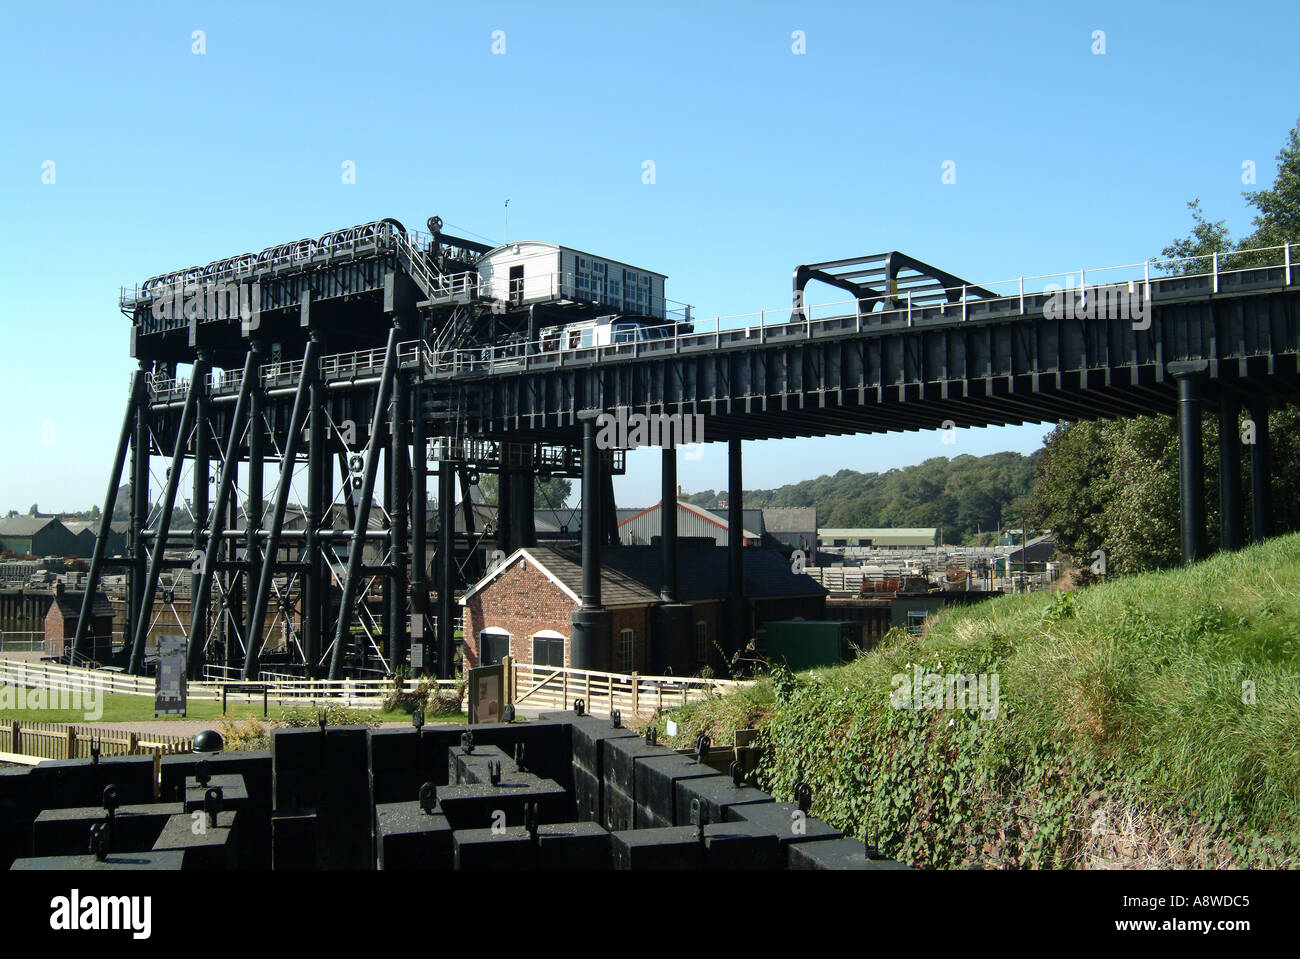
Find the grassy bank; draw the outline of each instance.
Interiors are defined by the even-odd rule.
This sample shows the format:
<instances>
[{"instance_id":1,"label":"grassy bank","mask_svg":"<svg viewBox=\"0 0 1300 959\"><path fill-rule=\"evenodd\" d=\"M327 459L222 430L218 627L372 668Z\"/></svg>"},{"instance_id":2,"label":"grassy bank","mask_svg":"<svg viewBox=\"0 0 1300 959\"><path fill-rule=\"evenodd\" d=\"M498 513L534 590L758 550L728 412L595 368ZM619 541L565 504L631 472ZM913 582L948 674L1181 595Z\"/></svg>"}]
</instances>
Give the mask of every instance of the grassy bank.
<instances>
[{"instance_id":1,"label":"grassy bank","mask_svg":"<svg viewBox=\"0 0 1300 959\"><path fill-rule=\"evenodd\" d=\"M726 742L732 729L756 724L766 756L759 771L762 784L786 799L799 778L814 788L814 814L861 838L868 829L889 855L926 866L1291 866L1300 859L1300 537L1294 534L1186 569L1130 577L1072 593L1010 596L944 614L919 638L894 632L880 648L843 667L793 676L781 672L742 693L676 711L682 744L704 727ZM918 668L921 673L982 675L997 682L997 717L969 708L897 708L890 699Z\"/></svg>"}]
</instances>

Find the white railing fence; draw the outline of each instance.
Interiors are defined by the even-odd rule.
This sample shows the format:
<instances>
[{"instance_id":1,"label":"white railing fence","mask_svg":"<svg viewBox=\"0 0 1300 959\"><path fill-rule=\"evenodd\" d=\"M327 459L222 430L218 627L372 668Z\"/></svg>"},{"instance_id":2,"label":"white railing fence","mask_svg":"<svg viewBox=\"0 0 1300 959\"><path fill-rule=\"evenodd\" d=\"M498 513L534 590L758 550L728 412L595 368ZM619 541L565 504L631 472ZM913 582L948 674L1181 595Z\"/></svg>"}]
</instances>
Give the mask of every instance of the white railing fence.
<instances>
[{"instance_id":1,"label":"white railing fence","mask_svg":"<svg viewBox=\"0 0 1300 959\"><path fill-rule=\"evenodd\" d=\"M510 688L514 703L530 708L562 710L573 708L575 700L582 699L588 712L607 715L615 708L630 718L724 694L744 682L700 677L647 676L525 664L511 663ZM261 702L265 686L267 699L283 705L337 704L376 709L394 689L393 679L314 680L266 676L248 683L236 678L187 682L188 699L221 701L223 690L230 702ZM0 683L24 687L153 697L156 680L114 671L0 659ZM460 679L428 680L442 691L456 690L461 683ZM407 679L404 688L413 690L420 680Z\"/></svg>"}]
</instances>

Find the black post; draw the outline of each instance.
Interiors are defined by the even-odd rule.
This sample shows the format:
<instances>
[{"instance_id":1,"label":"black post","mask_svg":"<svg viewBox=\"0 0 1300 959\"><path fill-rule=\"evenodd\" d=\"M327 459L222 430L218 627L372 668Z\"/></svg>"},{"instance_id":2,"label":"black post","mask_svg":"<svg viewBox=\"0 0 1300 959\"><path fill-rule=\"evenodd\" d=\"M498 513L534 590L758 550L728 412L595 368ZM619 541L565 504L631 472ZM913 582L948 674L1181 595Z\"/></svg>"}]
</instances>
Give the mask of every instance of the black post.
<instances>
[{"instance_id":1,"label":"black post","mask_svg":"<svg viewBox=\"0 0 1300 959\"><path fill-rule=\"evenodd\" d=\"M241 677L245 680L257 678L257 662L265 626L265 618L273 580L276 573L279 543L308 404L308 389L316 371L319 341L310 337L305 349L301 375L296 391L282 453L280 472L271 522L266 533L263 561L257 592L252 599L251 623L246 639L245 660Z\"/></svg>"},{"instance_id":2,"label":"black post","mask_svg":"<svg viewBox=\"0 0 1300 959\"><path fill-rule=\"evenodd\" d=\"M73 665L86 655L85 642L108 541L112 530L111 524L122 472L130 445L138 408L142 400L144 374L142 369L137 369L131 376L127 406L111 470L100 521L86 582L86 589L77 623L70 661Z\"/></svg>"},{"instance_id":3,"label":"black post","mask_svg":"<svg viewBox=\"0 0 1300 959\"><path fill-rule=\"evenodd\" d=\"M412 624L418 623L418 629L412 629L411 643L418 641L424 645L424 634L427 623L428 597L427 545L428 499L427 442L422 403L422 388L416 383L411 390L412 451L410 480L411 484L412 572L411 589L412 607L411 614Z\"/></svg>"},{"instance_id":4,"label":"black post","mask_svg":"<svg viewBox=\"0 0 1300 959\"><path fill-rule=\"evenodd\" d=\"M1238 430L1238 419L1240 404L1235 395L1225 389L1220 392L1218 409L1219 457L1220 549L1224 551L1234 551L1242 547L1242 515L1241 454Z\"/></svg>"},{"instance_id":5,"label":"black post","mask_svg":"<svg viewBox=\"0 0 1300 959\"><path fill-rule=\"evenodd\" d=\"M194 364L191 381L177 433L160 515L154 538L154 548L144 582L132 646L128 671L137 676L143 672L145 648L159 576L162 566L190 428L193 423L198 393L202 388L203 379L207 371L206 359L200 355Z\"/></svg>"},{"instance_id":6,"label":"black post","mask_svg":"<svg viewBox=\"0 0 1300 959\"><path fill-rule=\"evenodd\" d=\"M663 574L660 596L664 603L676 603L678 583L677 572L677 460L675 447L665 446L662 450L661 493L661 543Z\"/></svg>"},{"instance_id":7,"label":"black post","mask_svg":"<svg viewBox=\"0 0 1300 959\"><path fill-rule=\"evenodd\" d=\"M393 478L397 466L392 455L390 428L382 452L384 477L383 498L383 508L389 518L389 528L384 539L390 565L395 554L396 546L393 526L391 521L394 514ZM394 574L390 572L381 579L380 637L377 645L381 658L386 647L391 659L392 643L394 634L393 611L396 602L394 594ZM390 662L389 669L394 668Z\"/></svg>"},{"instance_id":8,"label":"black post","mask_svg":"<svg viewBox=\"0 0 1300 959\"><path fill-rule=\"evenodd\" d=\"M1187 371L1176 374L1178 386L1178 420L1180 467L1181 540L1184 565L1191 565L1204 557L1205 519L1203 494L1202 424L1200 378L1198 373Z\"/></svg>"},{"instance_id":9,"label":"black post","mask_svg":"<svg viewBox=\"0 0 1300 959\"><path fill-rule=\"evenodd\" d=\"M248 433L248 473L246 510L247 520L243 589L246 618L244 636L246 658L248 641L253 629L254 595L261 578L260 532L264 517L265 456L265 432L268 428L265 419L266 396L261 377L262 360L266 354L263 341L255 339L250 342L250 349L253 355L253 381L250 387L250 419Z\"/></svg>"},{"instance_id":10,"label":"black post","mask_svg":"<svg viewBox=\"0 0 1300 959\"><path fill-rule=\"evenodd\" d=\"M324 408L325 386L322 380L318 355L313 368L309 370L304 366L303 376L310 378L309 393L307 465L308 469L303 557L306 564L302 595L304 654L307 677L317 676L321 654L322 618L324 585L323 555L320 537L323 504L329 502L324 496L326 462ZM313 328L309 335L318 345L319 350L324 350L324 333Z\"/></svg>"},{"instance_id":11,"label":"black post","mask_svg":"<svg viewBox=\"0 0 1300 959\"><path fill-rule=\"evenodd\" d=\"M512 494L512 485L515 479L515 473L508 468L507 442L500 444L501 453L497 487L497 514L496 547L508 556L518 544L511 539L514 528L513 517L513 509L515 498Z\"/></svg>"},{"instance_id":12,"label":"black post","mask_svg":"<svg viewBox=\"0 0 1300 959\"><path fill-rule=\"evenodd\" d=\"M242 573L238 570L240 545L239 539L231 538L228 543L228 554L229 572L225 575L226 593L225 642L224 646L223 665L228 668L239 660L238 644L244 625L244 590ZM237 496L231 494L228 505L227 529L238 531L240 509ZM235 447L235 461L232 467L232 481L237 487L241 443L237 440Z\"/></svg>"},{"instance_id":13,"label":"black post","mask_svg":"<svg viewBox=\"0 0 1300 959\"><path fill-rule=\"evenodd\" d=\"M231 495L238 467L244 418L247 411L251 382L257 377L254 357L251 351L246 357L241 383L230 425L219 480L216 499L211 512L201 572L192 590L191 623L191 640L187 655L187 671L190 678L199 679L204 658L204 645L196 641L196 627L200 610L206 610L211 596L211 586L219 558Z\"/></svg>"},{"instance_id":14,"label":"black post","mask_svg":"<svg viewBox=\"0 0 1300 959\"><path fill-rule=\"evenodd\" d=\"M451 678L454 643L454 532L455 516L454 503L455 493L453 464L445 458L439 461L438 472L438 506L439 526L438 565L436 583L438 600L437 611L437 674L439 678ZM449 450L444 450L444 456L448 455Z\"/></svg>"},{"instance_id":15,"label":"black post","mask_svg":"<svg viewBox=\"0 0 1300 959\"><path fill-rule=\"evenodd\" d=\"M1263 401L1249 404L1249 414L1254 427L1254 443L1251 448L1252 541L1258 543L1272 536L1272 492L1271 488L1272 458L1271 441L1269 431L1269 406Z\"/></svg>"},{"instance_id":16,"label":"black post","mask_svg":"<svg viewBox=\"0 0 1300 959\"><path fill-rule=\"evenodd\" d=\"M211 458L209 450L209 392L205 375L199 387L196 405L196 424L193 457L193 529L191 558L202 555L206 557L204 534L208 526L211 487ZM206 649L209 632L209 612L206 598L201 603L196 600L200 581L203 577L203 565L197 574L191 565L190 581L191 615L187 652L187 670L194 659L194 650L198 649L200 659ZM205 357L204 351L199 351L199 356Z\"/></svg>"},{"instance_id":17,"label":"black post","mask_svg":"<svg viewBox=\"0 0 1300 959\"><path fill-rule=\"evenodd\" d=\"M399 328L395 325L389 334L382 373L378 388L370 430L361 494L356 510L356 518L350 542L348 564L344 581L341 585L342 592L329 673L329 679L340 679L343 651L356 599L363 561L370 510L378 469L386 410L391 395L396 365L396 347Z\"/></svg>"},{"instance_id":18,"label":"black post","mask_svg":"<svg viewBox=\"0 0 1300 959\"><path fill-rule=\"evenodd\" d=\"M144 546L143 535L149 514L149 503L151 439L149 425L148 392L143 391L137 410L132 456L131 505L131 530L132 538L130 588L127 620L131 627L123 632L123 654L128 657L139 618L150 615L142 611L143 595L147 564L147 554Z\"/></svg>"},{"instance_id":19,"label":"black post","mask_svg":"<svg viewBox=\"0 0 1300 959\"><path fill-rule=\"evenodd\" d=\"M408 459L410 441L409 418L410 389L408 376L400 371L395 376L390 432L391 444L389 455L390 476L392 559L394 570L390 578L389 641L390 669L395 672L406 660L406 642L409 619L407 599L408 563L410 553L408 507L410 492L410 465Z\"/></svg>"},{"instance_id":20,"label":"black post","mask_svg":"<svg viewBox=\"0 0 1300 959\"><path fill-rule=\"evenodd\" d=\"M597 411L587 411L579 416L583 423L582 532L582 591L580 608L571 613L571 635L570 666L587 670L599 668L609 650L612 615L601 607L600 526L600 477L603 454L597 447Z\"/></svg>"},{"instance_id":21,"label":"black post","mask_svg":"<svg viewBox=\"0 0 1300 959\"><path fill-rule=\"evenodd\" d=\"M744 533L742 473L742 441L738 434L732 434L728 439L728 599L729 613L727 654L733 653L744 645L744 576L743 539Z\"/></svg>"}]
</instances>

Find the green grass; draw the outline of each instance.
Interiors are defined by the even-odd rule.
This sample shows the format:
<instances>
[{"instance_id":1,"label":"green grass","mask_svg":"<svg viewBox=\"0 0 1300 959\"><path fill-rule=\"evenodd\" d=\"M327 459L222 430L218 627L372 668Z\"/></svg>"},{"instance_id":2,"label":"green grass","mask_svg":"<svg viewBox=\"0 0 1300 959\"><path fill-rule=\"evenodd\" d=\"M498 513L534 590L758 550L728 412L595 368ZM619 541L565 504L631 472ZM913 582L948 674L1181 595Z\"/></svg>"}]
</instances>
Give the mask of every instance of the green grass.
<instances>
[{"instance_id":1,"label":"green grass","mask_svg":"<svg viewBox=\"0 0 1300 959\"><path fill-rule=\"evenodd\" d=\"M220 701L190 700L186 716L170 715L154 716L152 697L105 693L98 698L102 714L92 720L83 709L0 709L0 722L109 723L125 723L145 721L203 721L263 719L262 704L229 701L223 716ZM464 723L468 719L464 713L450 712L426 716L426 723ZM410 714L400 710L388 711L379 710L371 713L384 722L409 722ZM270 702L266 721L273 722L283 719L286 711L295 707L282 707Z\"/></svg>"},{"instance_id":2,"label":"green grass","mask_svg":"<svg viewBox=\"0 0 1300 959\"><path fill-rule=\"evenodd\" d=\"M1236 864L1295 864L1300 858L1300 540L1297 533L1184 569L1128 577L1070 593L1007 596L942 613L921 637L892 632L883 645L844 667L813 671L676 711L682 744L706 728L722 743L731 729L758 724L768 753L763 770L766 785L788 796L796 778L811 782L822 811L858 836L873 820L901 855L919 864L955 865L981 858L972 851L1016 833L1018 864L1070 865L1089 841L1087 816L1104 807L1140 810L1201 843L1221 840ZM977 719L972 711L890 709L894 678L916 665L928 672L997 673L1000 699L998 719Z\"/></svg>"},{"instance_id":3,"label":"green grass","mask_svg":"<svg viewBox=\"0 0 1300 959\"><path fill-rule=\"evenodd\" d=\"M0 709L0 721L84 723L91 722L114 722L196 720L223 719L220 701L192 700L188 703L188 715L184 717L171 715L155 716L153 710L154 704L153 697L107 693L100 696L98 705L102 708L102 714L94 719L89 718L84 709ZM262 718L262 706L260 701L255 704L229 702L225 718L234 719ZM282 709L271 702L269 709L269 719L280 719Z\"/></svg>"}]
</instances>

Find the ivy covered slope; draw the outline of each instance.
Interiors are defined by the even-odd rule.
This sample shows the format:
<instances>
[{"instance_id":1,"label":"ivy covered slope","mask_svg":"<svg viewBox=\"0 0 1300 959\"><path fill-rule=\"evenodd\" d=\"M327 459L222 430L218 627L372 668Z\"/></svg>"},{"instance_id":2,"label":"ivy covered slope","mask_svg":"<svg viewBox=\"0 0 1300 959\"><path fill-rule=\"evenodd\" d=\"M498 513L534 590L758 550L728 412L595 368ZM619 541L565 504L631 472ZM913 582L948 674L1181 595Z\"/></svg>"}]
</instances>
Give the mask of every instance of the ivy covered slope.
<instances>
[{"instance_id":1,"label":"ivy covered slope","mask_svg":"<svg viewBox=\"0 0 1300 959\"><path fill-rule=\"evenodd\" d=\"M849 665L792 676L780 670L754 687L678 711L678 741L685 746L701 728L727 743L733 729L756 724L764 754L759 771L762 786L787 800L801 777L813 787L813 814L858 837L869 831L886 854L920 867L1046 868L1296 866L1300 856L1300 543L1297 533L1183 570L1136 575L1069 593L1010 596L946 613L920 638L893 632L882 646ZM997 674L998 717L982 718L978 709L891 707L897 674L913 674L915 667L938 674Z\"/></svg>"}]
</instances>

